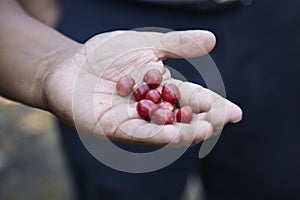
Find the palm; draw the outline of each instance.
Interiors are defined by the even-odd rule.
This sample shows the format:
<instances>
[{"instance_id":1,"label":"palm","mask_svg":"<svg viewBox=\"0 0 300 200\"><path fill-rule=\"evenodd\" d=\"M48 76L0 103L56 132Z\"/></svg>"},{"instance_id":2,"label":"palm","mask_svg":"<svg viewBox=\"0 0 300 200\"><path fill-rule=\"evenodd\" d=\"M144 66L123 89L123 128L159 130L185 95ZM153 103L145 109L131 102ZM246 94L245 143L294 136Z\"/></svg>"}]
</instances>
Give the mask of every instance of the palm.
<instances>
[{"instance_id":1,"label":"palm","mask_svg":"<svg viewBox=\"0 0 300 200\"><path fill-rule=\"evenodd\" d=\"M60 88L60 91L69 104L72 101L72 108L67 109L66 113L72 113L67 120L75 122L77 130L91 133L97 135L102 135L114 140L151 144L182 143L189 143L202 140L212 135L214 130L221 128L224 124L231 121L235 121L242 116L238 107L214 93L197 85L172 79L169 72L163 65L161 60L167 57L182 57L203 55L207 49L201 49L195 44L174 38L191 48L198 48L198 51L192 51L195 55L188 54L184 46L175 48L174 44L163 43L161 39L162 34L127 32L114 32L96 36L90 40L69 60L63 63L64 69L63 73L65 77L74 76L56 81L61 82L65 85L71 84L73 86L65 89ZM139 117L136 110L136 102L129 97L122 97L117 94L115 89L116 81L123 75L128 74L132 76L137 82L141 82L146 71L155 68L159 70L163 73L164 82L173 82L177 84L182 95L181 94L180 105L190 105L197 114L193 118L190 124L175 123L171 125L160 126L147 122Z\"/></svg>"}]
</instances>

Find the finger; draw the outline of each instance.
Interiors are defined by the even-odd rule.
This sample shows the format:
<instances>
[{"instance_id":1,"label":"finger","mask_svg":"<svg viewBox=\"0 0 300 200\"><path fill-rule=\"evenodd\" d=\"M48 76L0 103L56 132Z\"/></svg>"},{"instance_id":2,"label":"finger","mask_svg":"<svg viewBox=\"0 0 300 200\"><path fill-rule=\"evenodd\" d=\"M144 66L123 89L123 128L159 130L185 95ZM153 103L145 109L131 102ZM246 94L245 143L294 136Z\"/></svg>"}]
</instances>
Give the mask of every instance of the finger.
<instances>
[{"instance_id":1,"label":"finger","mask_svg":"<svg viewBox=\"0 0 300 200\"><path fill-rule=\"evenodd\" d=\"M206 120L210 122L211 123L213 127L215 132L218 132L223 129L224 125L230 122L235 123L241 120L242 118L242 112L240 108L236 105L226 99L220 97L214 99L210 109L206 116Z\"/></svg>"},{"instance_id":2,"label":"finger","mask_svg":"<svg viewBox=\"0 0 300 200\"><path fill-rule=\"evenodd\" d=\"M216 39L213 33L203 30L188 30L186 31L174 31L166 33L152 32L121 31L112 32L113 37L109 37L109 40L107 40L109 45L116 45L119 47L113 50L117 52L123 53L129 50L143 50L154 49L158 50L159 58L163 58L167 57L172 58L176 58L180 57L185 58L196 57L204 55L211 51L214 47L216 43ZM105 42L101 42L102 45Z\"/></svg>"},{"instance_id":3,"label":"finger","mask_svg":"<svg viewBox=\"0 0 300 200\"><path fill-rule=\"evenodd\" d=\"M169 144L173 146L184 146L199 142L206 138L206 135L211 135L213 129L212 128L211 124L204 120L196 120L188 124L180 123L176 123L172 125L158 125L151 123L145 121L140 119L133 119L123 123L117 131L116 130L115 139L120 139L123 141L133 141L136 143L152 145L164 145Z\"/></svg>"},{"instance_id":4,"label":"finger","mask_svg":"<svg viewBox=\"0 0 300 200\"><path fill-rule=\"evenodd\" d=\"M187 82L178 82L178 86L181 96L179 101L181 106L187 105L191 106L194 112L199 113L204 112L208 112L207 120L212 123L213 127L217 130L222 129L225 124L230 122L234 123L240 121L242 118L242 112L240 108L236 105L228 100L225 99L219 95L214 92L203 87L199 85Z\"/></svg>"},{"instance_id":5,"label":"finger","mask_svg":"<svg viewBox=\"0 0 300 200\"><path fill-rule=\"evenodd\" d=\"M158 46L158 50L156 54L160 59L171 58L187 58L203 56L209 52L214 48L216 42L216 38L211 32L207 31L197 30L191 31L177 31L166 33L162 35L160 41L160 45Z\"/></svg>"},{"instance_id":6,"label":"finger","mask_svg":"<svg viewBox=\"0 0 300 200\"><path fill-rule=\"evenodd\" d=\"M194 112L198 113L203 112L207 112L210 110L213 99L219 96L215 93L199 85L188 82L182 82L178 84L178 88L180 92L180 99L179 101L181 106L183 106L187 105L191 106Z\"/></svg>"},{"instance_id":7,"label":"finger","mask_svg":"<svg viewBox=\"0 0 300 200\"><path fill-rule=\"evenodd\" d=\"M176 123L175 126L177 126L180 130L180 136L181 136L179 145L180 144L188 145L195 144L196 144L206 139L211 136L213 132L213 128L211 124L207 121L203 120L206 118L205 117L202 112L201 114L194 114L191 122L187 124L188 123Z\"/></svg>"},{"instance_id":8,"label":"finger","mask_svg":"<svg viewBox=\"0 0 300 200\"><path fill-rule=\"evenodd\" d=\"M196 84L188 82L178 82L178 87L181 95L180 100L180 106L188 105L192 107L193 111L197 113L204 112L208 112L212 113L213 112L220 114L224 113L223 115L226 122L237 122L241 120L242 116L242 112L240 108L235 104L227 100L216 93L208 89ZM220 115L218 118L223 117ZM216 111L212 111L213 108Z\"/></svg>"},{"instance_id":9,"label":"finger","mask_svg":"<svg viewBox=\"0 0 300 200\"><path fill-rule=\"evenodd\" d=\"M178 146L194 144L199 142L212 135L212 131L213 129L210 123L206 121L205 113L195 114L192 121L188 124L180 123L175 123L172 125L157 125L144 120L139 117L136 110L136 103L128 104L124 103L115 105L112 109L106 110L104 114L99 117L98 121L98 125L94 128L93 133L96 135L103 134L110 139L115 140L122 141L128 143L137 143L153 145L161 145L170 144Z\"/></svg>"},{"instance_id":10,"label":"finger","mask_svg":"<svg viewBox=\"0 0 300 200\"><path fill-rule=\"evenodd\" d=\"M146 63L158 61L167 58L183 58L196 57L207 54L215 45L215 37L211 32L205 31L176 31L167 33L149 32L121 31L108 33L103 36L102 35L96 36L87 42L84 48L83 54L84 54L86 58L84 66L88 69L92 69L94 73L103 74L105 70L112 68L112 65L117 68L120 63L128 65L134 63L137 67L141 67Z\"/></svg>"}]
</instances>

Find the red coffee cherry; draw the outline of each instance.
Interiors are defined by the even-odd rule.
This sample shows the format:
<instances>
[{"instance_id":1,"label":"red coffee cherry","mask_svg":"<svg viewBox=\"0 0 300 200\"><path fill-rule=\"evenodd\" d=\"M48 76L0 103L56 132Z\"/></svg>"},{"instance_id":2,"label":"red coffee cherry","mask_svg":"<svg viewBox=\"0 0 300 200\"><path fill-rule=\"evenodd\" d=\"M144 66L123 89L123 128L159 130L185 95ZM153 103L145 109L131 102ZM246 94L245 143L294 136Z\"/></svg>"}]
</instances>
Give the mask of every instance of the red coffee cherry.
<instances>
[{"instance_id":1,"label":"red coffee cherry","mask_svg":"<svg viewBox=\"0 0 300 200\"><path fill-rule=\"evenodd\" d=\"M160 108L156 109L151 115L151 118L152 122L159 125L172 124L174 120L174 113L168 109Z\"/></svg>"},{"instance_id":2,"label":"red coffee cherry","mask_svg":"<svg viewBox=\"0 0 300 200\"><path fill-rule=\"evenodd\" d=\"M135 81L131 76L127 75L123 76L117 81L116 88L117 91L120 96L127 96L132 92L133 88L134 84L135 86Z\"/></svg>"},{"instance_id":3,"label":"red coffee cherry","mask_svg":"<svg viewBox=\"0 0 300 200\"><path fill-rule=\"evenodd\" d=\"M140 117L147 120L150 119L150 114L157 108L157 104L156 104L152 101L147 99L143 99L139 101L136 108L137 108L137 111Z\"/></svg>"},{"instance_id":4,"label":"red coffee cherry","mask_svg":"<svg viewBox=\"0 0 300 200\"><path fill-rule=\"evenodd\" d=\"M154 89L149 91L148 91L146 95L146 99L152 100L154 103L158 103L161 102L161 95L159 91Z\"/></svg>"},{"instance_id":5,"label":"red coffee cherry","mask_svg":"<svg viewBox=\"0 0 300 200\"><path fill-rule=\"evenodd\" d=\"M136 101L139 101L146 98L146 95L149 90L150 90L148 86L145 82L138 84L134 86L133 91L133 96L135 97Z\"/></svg>"},{"instance_id":6,"label":"red coffee cherry","mask_svg":"<svg viewBox=\"0 0 300 200\"><path fill-rule=\"evenodd\" d=\"M164 85L162 89L162 96L163 100L169 102L173 104L175 104L179 101L180 97L179 89L178 88L175 84L171 83L168 83Z\"/></svg>"},{"instance_id":7,"label":"red coffee cherry","mask_svg":"<svg viewBox=\"0 0 300 200\"><path fill-rule=\"evenodd\" d=\"M154 89L158 87L162 82L163 78L161 72L159 70L155 69L152 69L148 71L144 76L144 82L146 82L149 87L149 88Z\"/></svg>"},{"instance_id":8,"label":"red coffee cherry","mask_svg":"<svg viewBox=\"0 0 300 200\"><path fill-rule=\"evenodd\" d=\"M192 108L189 106L184 106L179 109L178 110L177 115L176 113L176 118L177 122L188 123L192 120L193 112Z\"/></svg>"},{"instance_id":9,"label":"red coffee cherry","mask_svg":"<svg viewBox=\"0 0 300 200\"><path fill-rule=\"evenodd\" d=\"M159 106L162 108L168 109L173 112L174 112L175 107L174 106L174 105L169 102L163 101L159 103Z\"/></svg>"}]
</instances>

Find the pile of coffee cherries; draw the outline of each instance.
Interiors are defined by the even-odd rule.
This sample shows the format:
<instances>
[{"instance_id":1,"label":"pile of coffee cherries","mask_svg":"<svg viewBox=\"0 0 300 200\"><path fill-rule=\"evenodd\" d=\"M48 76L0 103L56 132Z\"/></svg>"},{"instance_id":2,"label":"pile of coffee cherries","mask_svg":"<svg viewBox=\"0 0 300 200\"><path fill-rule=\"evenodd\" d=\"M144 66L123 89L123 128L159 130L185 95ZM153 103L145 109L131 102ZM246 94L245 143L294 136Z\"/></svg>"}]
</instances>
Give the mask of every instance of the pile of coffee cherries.
<instances>
[{"instance_id":1,"label":"pile of coffee cherries","mask_svg":"<svg viewBox=\"0 0 300 200\"><path fill-rule=\"evenodd\" d=\"M126 75L122 77L118 80L116 85L116 89L119 95L124 97L132 94L137 102L137 111L140 117L144 119L152 122L159 125L172 124L175 120L175 114L176 116L176 121L183 123L188 123L192 120L193 112L191 107L187 106L179 107L178 102L180 98L180 93L178 88L175 84L171 83L167 83L163 86L161 92L157 89L163 81L163 77L159 70L155 69L150 69L152 70L147 71L143 79L144 82L136 84L134 79L130 76Z\"/></svg>"}]
</instances>

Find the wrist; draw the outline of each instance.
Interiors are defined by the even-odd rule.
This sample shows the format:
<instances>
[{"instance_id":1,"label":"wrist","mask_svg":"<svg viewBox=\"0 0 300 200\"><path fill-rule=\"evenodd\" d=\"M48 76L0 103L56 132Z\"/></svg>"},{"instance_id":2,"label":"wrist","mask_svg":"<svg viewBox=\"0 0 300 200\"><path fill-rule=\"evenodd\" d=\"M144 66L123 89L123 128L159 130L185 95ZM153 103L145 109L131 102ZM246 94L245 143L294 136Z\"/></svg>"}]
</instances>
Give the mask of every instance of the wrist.
<instances>
[{"instance_id":1,"label":"wrist","mask_svg":"<svg viewBox=\"0 0 300 200\"><path fill-rule=\"evenodd\" d=\"M71 126L73 125L72 114L72 103L73 89L79 69L74 59L75 55L83 45L75 42L71 42L63 46L61 46L52 52L48 58L45 64L45 69L48 70L41 72L44 74L40 90L41 92L41 108L49 111Z\"/></svg>"}]
</instances>

